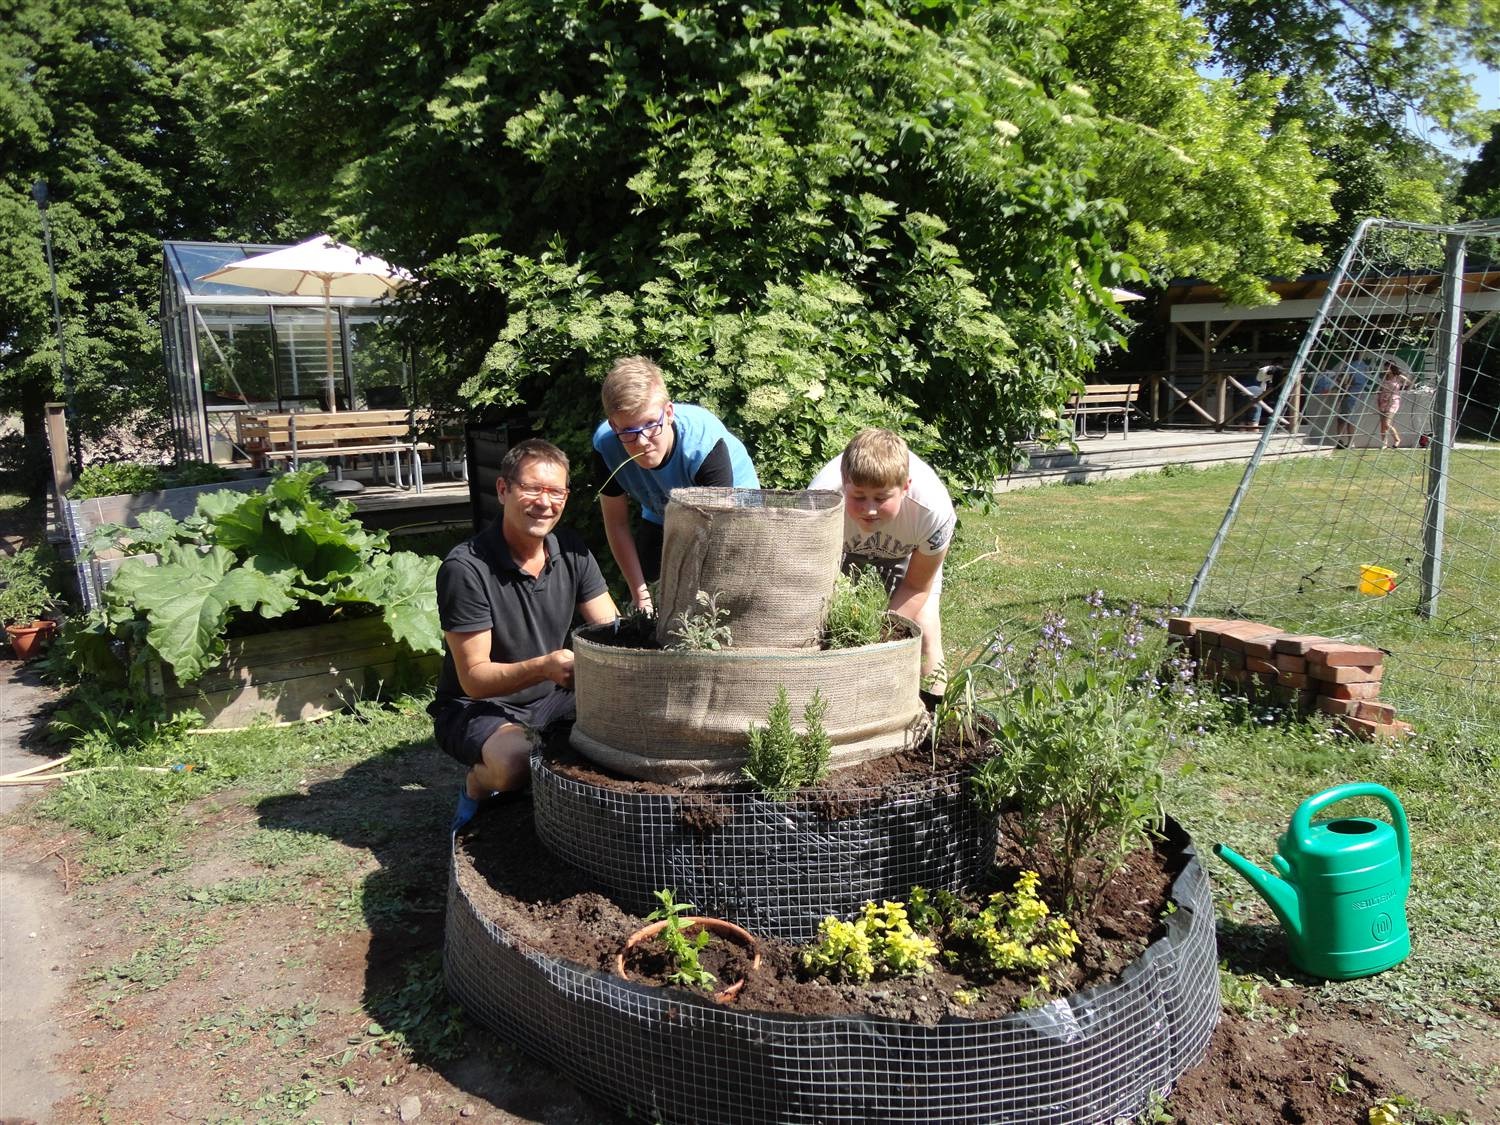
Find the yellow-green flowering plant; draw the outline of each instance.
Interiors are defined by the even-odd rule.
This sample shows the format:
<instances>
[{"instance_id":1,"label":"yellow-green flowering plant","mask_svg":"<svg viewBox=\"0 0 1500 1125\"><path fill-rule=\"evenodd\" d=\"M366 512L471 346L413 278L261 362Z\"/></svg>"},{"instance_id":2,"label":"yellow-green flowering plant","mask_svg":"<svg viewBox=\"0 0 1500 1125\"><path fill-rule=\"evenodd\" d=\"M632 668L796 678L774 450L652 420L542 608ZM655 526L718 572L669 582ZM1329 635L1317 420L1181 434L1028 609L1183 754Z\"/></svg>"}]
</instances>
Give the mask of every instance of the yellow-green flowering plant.
<instances>
[{"instance_id":1,"label":"yellow-green flowering plant","mask_svg":"<svg viewBox=\"0 0 1500 1125\"><path fill-rule=\"evenodd\" d=\"M878 978L916 976L931 972L940 949L936 941L912 929L904 903L886 901L879 905L868 901L858 918L848 923L829 916L820 924L817 942L802 954L802 965L808 972L825 974L833 979L863 982Z\"/></svg>"},{"instance_id":2,"label":"yellow-green flowering plant","mask_svg":"<svg viewBox=\"0 0 1500 1125\"><path fill-rule=\"evenodd\" d=\"M1077 933L1065 918L1054 914L1037 893L1040 877L1036 871L1025 871L1019 877L1011 894L997 893L990 896L984 908L976 914L966 914L950 918L948 925L952 945L969 948L980 967L989 972L1021 975L1038 972L1037 986L1045 991L1051 985L1043 970L1071 957L1078 945ZM961 959L960 950L953 950L954 959Z\"/></svg>"}]
</instances>

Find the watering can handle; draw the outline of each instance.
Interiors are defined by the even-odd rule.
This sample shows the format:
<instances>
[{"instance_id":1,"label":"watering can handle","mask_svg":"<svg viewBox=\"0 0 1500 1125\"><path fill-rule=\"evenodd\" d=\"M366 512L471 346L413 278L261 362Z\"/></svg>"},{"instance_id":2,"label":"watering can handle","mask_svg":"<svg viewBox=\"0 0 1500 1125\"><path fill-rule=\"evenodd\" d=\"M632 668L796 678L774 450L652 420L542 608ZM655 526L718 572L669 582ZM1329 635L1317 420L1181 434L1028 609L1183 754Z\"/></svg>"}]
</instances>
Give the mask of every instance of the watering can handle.
<instances>
[{"instance_id":1,"label":"watering can handle","mask_svg":"<svg viewBox=\"0 0 1500 1125\"><path fill-rule=\"evenodd\" d=\"M1393 792L1378 784L1358 782L1336 786L1306 799L1294 812L1289 831L1290 838L1304 844L1310 836L1312 817L1337 802L1360 796L1372 796L1381 800L1390 812L1397 835L1403 876L1409 878L1411 870L1411 858L1408 823L1403 807Z\"/></svg>"}]
</instances>

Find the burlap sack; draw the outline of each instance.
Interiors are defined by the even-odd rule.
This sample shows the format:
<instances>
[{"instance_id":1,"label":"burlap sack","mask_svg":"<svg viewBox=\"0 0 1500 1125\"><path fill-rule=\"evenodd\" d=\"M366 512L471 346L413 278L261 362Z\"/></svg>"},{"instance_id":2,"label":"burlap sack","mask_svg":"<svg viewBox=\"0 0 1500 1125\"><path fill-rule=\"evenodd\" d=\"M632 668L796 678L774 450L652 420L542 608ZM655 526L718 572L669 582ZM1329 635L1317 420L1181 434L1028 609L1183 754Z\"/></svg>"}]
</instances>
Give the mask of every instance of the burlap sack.
<instances>
[{"instance_id":1,"label":"burlap sack","mask_svg":"<svg viewBox=\"0 0 1500 1125\"><path fill-rule=\"evenodd\" d=\"M694 601L699 590L718 595L717 606L727 612L734 648L811 648L819 645L825 613L840 567L843 526L843 496L833 491L783 491L718 488L673 489L665 516L661 575L657 603L657 640L664 647L672 645L680 614L699 610Z\"/></svg>"},{"instance_id":2,"label":"burlap sack","mask_svg":"<svg viewBox=\"0 0 1500 1125\"><path fill-rule=\"evenodd\" d=\"M898 752L924 735L926 714L918 695L920 675L920 629L908 620L896 619L909 635L870 646L830 650L656 650L611 646L590 638L600 630L580 629L574 635L577 718L571 737L573 747L594 762L627 776L659 782L722 783L737 781L747 757L749 726L764 726L780 686L787 690L795 728L802 731L802 712L817 689L828 703L823 722L832 743L831 768L835 769Z\"/></svg>"}]
</instances>

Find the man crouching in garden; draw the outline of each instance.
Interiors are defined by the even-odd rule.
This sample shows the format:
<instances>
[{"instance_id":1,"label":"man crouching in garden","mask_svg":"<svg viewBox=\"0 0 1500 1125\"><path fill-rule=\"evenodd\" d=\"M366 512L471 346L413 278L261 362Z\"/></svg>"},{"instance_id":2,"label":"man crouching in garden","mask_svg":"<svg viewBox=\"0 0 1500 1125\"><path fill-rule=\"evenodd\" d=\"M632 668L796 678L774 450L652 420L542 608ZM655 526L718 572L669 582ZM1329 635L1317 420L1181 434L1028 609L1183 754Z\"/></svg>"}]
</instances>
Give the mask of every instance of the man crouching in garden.
<instances>
[{"instance_id":1,"label":"man crouching in garden","mask_svg":"<svg viewBox=\"0 0 1500 1125\"><path fill-rule=\"evenodd\" d=\"M532 733L574 717L573 652L563 646L577 611L590 625L611 622L618 615L597 563L581 539L569 529L556 529L569 493L569 465L566 453L546 441L531 439L519 443L503 458L497 488L503 514L489 528L451 550L437 574L437 600L446 646L434 702L429 706L439 746L469 769L451 830L457 831L473 817L482 798L526 787Z\"/></svg>"}]
</instances>

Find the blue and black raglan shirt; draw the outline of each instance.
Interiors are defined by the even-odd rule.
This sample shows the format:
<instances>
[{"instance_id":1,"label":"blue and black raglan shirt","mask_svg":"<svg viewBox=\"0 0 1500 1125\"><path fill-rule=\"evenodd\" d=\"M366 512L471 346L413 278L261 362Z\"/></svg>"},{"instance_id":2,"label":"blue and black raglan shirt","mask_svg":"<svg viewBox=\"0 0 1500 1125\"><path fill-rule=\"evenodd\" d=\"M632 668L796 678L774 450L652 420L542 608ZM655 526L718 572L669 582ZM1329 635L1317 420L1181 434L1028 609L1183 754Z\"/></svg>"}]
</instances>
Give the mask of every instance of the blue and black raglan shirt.
<instances>
[{"instance_id":1,"label":"blue and black raglan shirt","mask_svg":"<svg viewBox=\"0 0 1500 1125\"><path fill-rule=\"evenodd\" d=\"M689 487L717 487L760 488L758 477L746 448L713 413L699 406L674 403L674 443L666 462L654 469L645 469L633 462L621 466L630 456L606 420L597 427L593 437L598 478L603 480L619 469L602 489L603 496L631 495L641 506L644 519L659 525L664 523L664 516L671 489Z\"/></svg>"}]
</instances>

